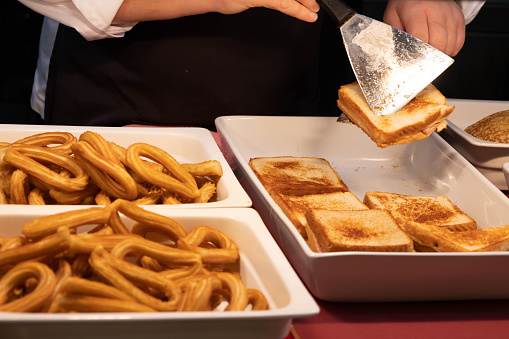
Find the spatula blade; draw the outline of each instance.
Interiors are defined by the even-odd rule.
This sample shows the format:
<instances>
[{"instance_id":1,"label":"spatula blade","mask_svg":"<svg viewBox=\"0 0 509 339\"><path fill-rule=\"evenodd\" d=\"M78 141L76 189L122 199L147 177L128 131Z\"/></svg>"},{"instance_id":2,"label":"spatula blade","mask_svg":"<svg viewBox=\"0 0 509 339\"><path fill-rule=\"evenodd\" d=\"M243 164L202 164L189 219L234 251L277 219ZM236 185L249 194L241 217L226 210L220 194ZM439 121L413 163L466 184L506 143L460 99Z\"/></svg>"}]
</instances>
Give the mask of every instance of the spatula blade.
<instances>
[{"instance_id":1,"label":"spatula blade","mask_svg":"<svg viewBox=\"0 0 509 339\"><path fill-rule=\"evenodd\" d=\"M384 23L362 15L357 14L340 27L347 53L354 72L366 99L375 115L385 115L397 112L452 64L454 60L434 47L407 33Z\"/></svg>"}]
</instances>

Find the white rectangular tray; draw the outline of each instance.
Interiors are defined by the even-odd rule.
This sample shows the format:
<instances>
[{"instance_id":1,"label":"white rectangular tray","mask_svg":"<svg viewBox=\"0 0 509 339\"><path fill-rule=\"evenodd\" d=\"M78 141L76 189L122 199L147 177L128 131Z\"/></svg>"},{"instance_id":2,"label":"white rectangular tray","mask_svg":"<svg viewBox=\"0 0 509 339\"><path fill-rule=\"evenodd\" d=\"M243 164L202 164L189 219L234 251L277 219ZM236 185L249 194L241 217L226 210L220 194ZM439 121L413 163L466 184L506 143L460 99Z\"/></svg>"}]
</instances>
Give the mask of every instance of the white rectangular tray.
<instances>
[{"instance_id":1,"label":"white rectangular tray","mask_svg":"<svg viewBox=\"0 0 509 339\"><path fill-rule=\"evenodd\" d=\"M64 314L20 313L0 313L0 333L2 338L74 338L117 339L144 338L150 339L167 338L257 338L284 338L288 333L292 318L308 317L318 314L319 310L318 306L298 277L268 231L256 211L250 208L225 208L223 209L169 209L160 213L174 219L188 230L200 225L205 225L219 230L231 238L240 249L240 273L246 287L259 289L264 293L270 303L270 309L266 311L224 312L170 312L148 313L86 313ZM21 225L43 214L11 214L3 212L1 217L0 236L11 237L21 234ZM128 227L133 223L125 222Z\"/></svg>"},{"instance_id":2,"label":"white rectangular tray","mask_svg":"<svg viewBox=\"0 0 509 339\"><path fill-rule=\"evenodd\" d=\"M505 179L502 169L503 164L509 162L509 144L485 141L474 137L464 131L465 128L491 114L509 109L509 101L496 101L453 99L448 99L448 105L455 106L455 109L448 119L448 128L439 133L442 137L470 162L487 178L500 189L504 190L508 190L508 185Z\"/></svg>"},{"instance_id":3,"label":"white rectangular tray","mask_svg":"<svg viewBox=\"0 0 509 339\"><path fill-rule=\"evenodd\" d=\"M481 228L509 224L509 199L503 194L439 136L435 133L427 139L403 145L379 148L355 125L336 123L336 118L320 117L260 117L233 116L217 118L216 123L219 132L231 148L238 165L237 175L241 183L252 198L254 206L303 281L316 297L330 301L408 301L466 299L486 299L509 298L508 278L509 253L386 253L364 252L314 253L260 183L247 163L252 157L290 156L311 156L326 158L353 193L362 200L366 191L381 191L417 195L446 195L463 210L476 220Z\"/></svg>"},{"instance_id":4,"label":"white rectangular tray","mask_svg":"<svg viewBox=\"0 0 509 339\"><path fill-rule=\"evenodd\" d=\"M250 207L252 203L249 197L239 183L225 158L208 130L200 128L177 127L173 128L145 127L87 127L68 126L10 125L0 124L0 142L13 142L27 136L39 133L55 131L61 131L70 132L77 137L86 131L97 132L107 140L114 142L121 146L126 147L134 143L142 142L157 146L171 155L178 161L184 163L196 163L208 160L216 160L221 163L223 170L223 175L217 185L217 201L205 203L179 205L178 208L207 208L230 207ZM30 211L38 212L42 210L48 213L57 213L61 211L79 208L85 208L91 206L56 205L38 206L0 205L0 213L4 210L23 213ZM148 205L143 208L155 211L177 207L170 205Z\"/></svg>"}]
</instances>

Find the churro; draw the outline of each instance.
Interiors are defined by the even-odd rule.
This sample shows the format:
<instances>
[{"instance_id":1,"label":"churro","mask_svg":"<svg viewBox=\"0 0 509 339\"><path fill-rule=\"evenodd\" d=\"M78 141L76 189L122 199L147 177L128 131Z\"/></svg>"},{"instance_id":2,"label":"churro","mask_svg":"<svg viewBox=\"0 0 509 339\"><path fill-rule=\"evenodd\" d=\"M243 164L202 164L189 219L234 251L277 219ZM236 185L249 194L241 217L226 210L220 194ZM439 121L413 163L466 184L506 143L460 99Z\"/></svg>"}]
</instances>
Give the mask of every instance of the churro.
<instances>
[{"instance_id":1,"label":"churro","mask_svg":"<svg viewBox=\"0 0 509 339\"><path fill-rule=\"evenodd\" d=\"M122 199L132 201L139 205L195 203L206 203L215 198L216 186L223 173L222 165L216 160L208 160L198 163L181 164L170 155L158 147L143 143L136 143L126 148L107 140L97 132L85 131L77 138L69 132L45 132L23 138L11 143L0 142L0 204L29 204L46 205L57 204L70 205L85 204L106 205L117 199Z\"/></svg>"},{"instance_id":2,"label":"churro","mask_svg":"<svg viewBox=\"0 0 509 339\"><path fill-rule=\"evenodd\" d=\"M173 219L144 210L133 202L118 199L104 207L94 207L41 217L25 224L22 229L23 236L18 236L7 239L0 237L0 311L39 312L103 312L208 311L223 308L218 306L226 303L225 311L236 311L253 310L268 309L267 299L259 290L246 288L240 277L237 265L239 258L239 250L233 241L222 232L206 226L197 226L188 233L185 228ZM123 218L131 219L129 225L134 224L130 231L124 223ZM87 231L78 232L78 226L90 226Z\"/></svg>"},{"instance_id":3,"label":"churro","mask_svg":"<svg viewBox=\"0 0 509 339\"><path fill-rule=\"evenodd\" d=\"M146 181L151 183L156 186L164 188L169 191L174 192L183 197L189 199L199 198L200 194L194 177L187 171L170 155L157 147L144 143L135 143L128 147L126 153L126 161L129 167L137 174ZM145 157L157 163L161 164L170 175L157 171L151 166L147 166L145 162L140 157Z\"/></svg>"},{"instance_id":4,"label":"churro","mask_svg":"<svg viewBox=\"0 0 509 339\"><path fill-rule=\"evenodd\" d=\"M107 141L101 144L97 135L94 139L97 147L101 147L100 149L96 149L89 143L85 141L80 141L72 146L71 148L78 163L88 174L97 185L102 190L114 198L118 198L130 200L136 199L138 195L138 189L136 183L108 147Z\"/></svg>"},{"instance_id":5,"label":"churro","mask_svg":"<svg viewBox=\"0 0 509 339\"><path fill-rule=\"evenodd\" d=\"M20 139L14 142L14 144L24 144L34 146L44 147L49 148L53 151L61 152L61 153L69 155L72 153L70 146L78 140L71 133L67 132L43 132Z\"/></svg>"},{"instance_id":6,"label":"churro","mask_svg":"<svg viewBox=\"0 0 509 339\"><path fill-rule=\"evenodd\" d=\"M89 176L77 163L75 159L67 155L51 151L45 148L20 144L12 144L7 150L4 157L5 162L43 181L52 187L65 191L78 191L83 189L89 184ZM42 163L53 164L66 169L74 175L74 177L66 178L53 171Z\"/></svg>"},{"instance_id":7,"label":"churro","mask_svg":"<svg viewBox=\"0 0 509 339\"><path fill-rule=\"evenodd\" d=\"M0 311L11 312L32 312L37 311L43 307L49 300L52 295L56 283L53 271L47 265L37 262L29 261L20 263L15 266L4 275L0 280ZM12 301L9 300L10 294L16 287L23 284L21 283L31 278L35 278L37 282L35 289L29 293L20 297Z\"/></svg>"},{"instance_id":8,"label":"churro","mask_svg":"<svg viewBox=\"0 0 509 339\"><path fill-rule=\"evenodd\" d=\"M191 231L187 236L178 240L177 245L179 248L199 253L204 263L209 264L226 264L235 262L239 257L239 252L238 248L233 241L221 232L207 226L198 226ZM205 247L200 245L207 243L213 245Z\"/></svg>"}]
</instances>

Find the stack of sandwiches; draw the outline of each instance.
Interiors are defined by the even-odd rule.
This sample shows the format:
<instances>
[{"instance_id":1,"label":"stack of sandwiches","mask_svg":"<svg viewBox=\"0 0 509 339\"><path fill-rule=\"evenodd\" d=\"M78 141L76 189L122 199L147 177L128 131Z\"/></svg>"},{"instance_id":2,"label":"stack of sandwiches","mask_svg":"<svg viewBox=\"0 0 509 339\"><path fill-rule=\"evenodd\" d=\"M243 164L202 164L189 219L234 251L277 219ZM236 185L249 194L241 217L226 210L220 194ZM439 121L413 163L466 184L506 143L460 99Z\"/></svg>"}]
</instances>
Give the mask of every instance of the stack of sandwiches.
<instances>
[{"instance_id":1,"label":"stack of sandwiches","mask_svg":"<svg viewBox=\"0 0 509 339\"><path fill-rule=\"evenodd\" d=\"M478 229L475 221L460 209L446 196L415 196L384 192L367 192L362 202L352 193L334 170L327 160L320 158L283 156L285 157L263 157L250 159L249 165L268 192L314 252L361 251L394 252L433 251L442 252L504 251L509 249L509 225L484 229Z\"/></svg>"},{"instance_id":2,"label":"stack of sandwiches","mask_svg":"<svg viewBox=\"0 0 509 339\"><path fill-rule=\"evenodd\" d=\"M439 132L447 126L446 118L452 113L455 107L451 106L447 106L447 100L437 88L430 84L398 112L388 115L377 115L373 112L368 104L358 83L354 82L340 87L338 94L338 98L337 103L342 112L347 115L350 121L354 123L366 133L379 147L384 148L389 146L409 143L413 141L420 140L428 137L435 131Z\"/></svg>"}]
</instances>

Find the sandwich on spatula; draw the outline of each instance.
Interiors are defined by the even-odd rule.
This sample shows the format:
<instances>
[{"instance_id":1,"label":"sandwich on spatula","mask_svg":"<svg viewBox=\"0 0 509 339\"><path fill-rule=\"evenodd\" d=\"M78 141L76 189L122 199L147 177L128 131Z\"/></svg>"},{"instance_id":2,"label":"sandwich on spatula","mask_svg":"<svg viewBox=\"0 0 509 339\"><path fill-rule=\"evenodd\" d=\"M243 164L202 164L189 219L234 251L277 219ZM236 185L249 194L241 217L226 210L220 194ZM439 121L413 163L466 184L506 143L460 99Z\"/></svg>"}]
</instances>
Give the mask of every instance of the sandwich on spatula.
<instances>
[{"instance_id":1,"label":"sandwich on spatula","mask_svg":"<svg viewBox=\"0 0 509 339\"><path fill-rule=\"evenodd\" d=\"M395 113L387 115L376 115L369 106L358 83L354 82L340 87L337 102L338 106L348 118L366 133L379 147L384 148L389 146L408 143L426 138L435 131L439 132L447 126L446 118L453 112L455 106L447 106L447 100L437 88L430 84L401 109Z\"/></svg>"}]
</instances>

